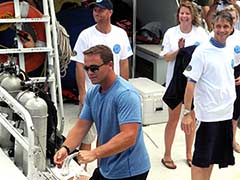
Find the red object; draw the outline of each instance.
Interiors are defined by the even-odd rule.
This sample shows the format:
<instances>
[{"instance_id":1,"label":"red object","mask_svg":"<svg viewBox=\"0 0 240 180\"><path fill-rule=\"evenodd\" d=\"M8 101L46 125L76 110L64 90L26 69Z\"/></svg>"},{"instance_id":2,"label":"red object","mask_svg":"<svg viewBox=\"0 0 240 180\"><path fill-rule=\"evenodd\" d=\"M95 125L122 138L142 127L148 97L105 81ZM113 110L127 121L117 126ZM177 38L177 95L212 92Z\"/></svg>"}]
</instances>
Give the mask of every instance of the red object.
<instances>
[{"instance_id":1,"label":"red object","mask_svg":"<svg viewBox=\"0 0 240 180\"><path fill-rule=\"evenodd\" d=\"M46 54L41 52L42 53L25 53L25 71L27 72L31 72L35 70L41 66L44 63ZM15 17L14 8L14 3L12 2L5 2L0 4L0 18L13 18ZM31 25L33 29L36 36L37 41L46 42L45 30L45 26L43 22L32 22ZM27 16L21 18L41 18L43 15L39 10L34 7L30 5L29 6L29 10ZM3 55L0 59L0 62L6 62L7 60L7 55ZM19 35L25 35L21 33L23 32L16 32L21 34Z\"/></svg>"}]
</instances>

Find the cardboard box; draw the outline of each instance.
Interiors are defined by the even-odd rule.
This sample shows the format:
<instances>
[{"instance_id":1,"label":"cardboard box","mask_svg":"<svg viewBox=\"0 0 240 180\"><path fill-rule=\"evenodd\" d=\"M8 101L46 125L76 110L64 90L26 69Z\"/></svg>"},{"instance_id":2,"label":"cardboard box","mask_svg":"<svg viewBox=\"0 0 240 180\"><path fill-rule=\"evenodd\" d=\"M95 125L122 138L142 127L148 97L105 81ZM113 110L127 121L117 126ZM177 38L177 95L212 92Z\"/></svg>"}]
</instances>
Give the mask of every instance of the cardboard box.
<instances>
[{"instance_id":1,"label":"cardboard box","mask_svg":"<svg viewBox=\"0 0 240 180\"><path fill-rule=\"evenodd\" d=\"M165 87L147 78L145 78L139 77L141 78L137 78L129 79L129 82L140 92L142 99L142 121L143 125L148 125L153 124L162 123L166 122L167 118L163 116L163 111L165 107L164 108L162 98L163 96L165 91Z\"/></svg>"}]
</instances>

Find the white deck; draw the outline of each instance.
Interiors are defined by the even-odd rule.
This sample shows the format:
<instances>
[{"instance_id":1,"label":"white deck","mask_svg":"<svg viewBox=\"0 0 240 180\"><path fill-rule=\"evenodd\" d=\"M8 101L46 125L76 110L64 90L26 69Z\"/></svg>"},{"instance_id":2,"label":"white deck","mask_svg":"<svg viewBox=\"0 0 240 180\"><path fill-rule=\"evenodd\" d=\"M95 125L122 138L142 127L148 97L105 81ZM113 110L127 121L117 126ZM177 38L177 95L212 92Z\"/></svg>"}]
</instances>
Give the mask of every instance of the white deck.
<instances>
[{"instance_id":1,"label":"white deck","mask_svg":"<svg viewBox=\"0 0 240 180\"><path fill-rule=\"evenodd\" d=\"M190 169L185 162L185 144L184 135L179 126L177 129L175 139L172 150L172 157L174 161L177 166L177 169L173 170L168 169L163 166L160 161L163 156L164 152L164 131L166 123L151 125L144 127L145 142L150 156L151 162L151 169L148 176L148 180L191 180ZM231 166L227 168L219 169L217 165L214 167L211 180L240 180L240 154L235 153L235 160L236 162L235 166ZM65 113L66 121L65 127L64 134L66 134L68 130L73 124L77 119L78 109L78 105L68 104L64 104ZM96 166L96 162L88 164L88 172L91 173ZM162 117L167 119L168 115L167 114L167 110L165 107ZM238 132L238 142L240 142L240 132Z\"/></svg>"},{"instance_id":2,"label":"white deck","mask_svg":"<svg viewBox=\"0 0 240 180\"><path fill-rule=\"evenodd\" d=\"M1 177L0 179L3 180L7 179L11 180L15 179L20 180L27 180L27 178L23 175L22 171L19 170L11 160L3 151L0 147L0 177Z\"/></svg>"}]
</instances>

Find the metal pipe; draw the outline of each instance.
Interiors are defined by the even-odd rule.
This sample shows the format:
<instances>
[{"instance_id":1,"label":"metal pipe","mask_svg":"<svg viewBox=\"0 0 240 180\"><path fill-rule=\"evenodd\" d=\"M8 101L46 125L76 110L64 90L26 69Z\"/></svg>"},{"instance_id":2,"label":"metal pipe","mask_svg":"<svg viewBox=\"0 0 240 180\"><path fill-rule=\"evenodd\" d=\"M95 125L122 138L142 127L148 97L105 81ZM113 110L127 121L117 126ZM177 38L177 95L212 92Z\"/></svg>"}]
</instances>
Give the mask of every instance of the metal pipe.
<instances>
[{"instance_id":1,"label":"metal pipe","mask_svg":"<svg viewBox=\"0 0 240 180\"><path fill-rule=\"evenodd\" d=\"M29 178L33 177L35 173L34 157L35 146L34 137L34 128L33 124L32 119L28 111L15 99L3 88L0 85L0 99L8 104L10 108L14 110L25 122L26 124L28 137L26 142L23 138L25 138L19 134L16 130L13 130L12 126L9 125L6 119L1 117L1 121L0 121L5 127L18 141L22 143L23 147L27 150L28 154L28 176Z\"/></svg>"},{"instance_id":2,"label":"metal pipe","mask_svg":"<svg viewBox=\"0 0 240 180\"><path fill-rule=\"evenodd\" d=\"M132 78L136 77L135 76L136 59L136 16L137 12L136 14L137 8L137 1L135 0L133 0L133 35L132 39L133 47L133 55L132 70Z\"/></svg>"},{"instance_id":3,"label":"metal pipe","mask_svg":"<svg viewBox=\"0 0 240 180\"><path fill-rule=\"evenodd\" d=\"M49 0L50 13L51 15L52 21L52 25L53 43L55 59L55 67L57 82L58 96L60 112L61 123L60 126L60 130L59 130L62 135L64 128L64 110L63 106L62 89L60 73L59 57L58 50L57 38L56 23L56 19L54 5L53 0Z\"/></svg>"}]
</instances>

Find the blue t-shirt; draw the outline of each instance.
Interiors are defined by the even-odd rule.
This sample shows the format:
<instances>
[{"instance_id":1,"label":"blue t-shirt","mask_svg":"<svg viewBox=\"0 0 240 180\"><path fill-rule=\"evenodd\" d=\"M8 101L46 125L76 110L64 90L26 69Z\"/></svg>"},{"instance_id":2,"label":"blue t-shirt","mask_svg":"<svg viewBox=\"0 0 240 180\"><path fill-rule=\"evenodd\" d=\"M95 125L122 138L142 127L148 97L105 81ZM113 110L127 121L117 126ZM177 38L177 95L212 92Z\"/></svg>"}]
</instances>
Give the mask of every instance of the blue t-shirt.
<instances>
[{"instance_id":1,"label":"blue t-shirt","mask_svg":"<svg viewBox=\"0 0 240 180\"><path fill-rule=\"evenodd\" d=\"M105 144L113 137L120 132L120 125L123 124L135 122L139 123L139 131L136 143L135 145L122 152L109 157L100 159L99 164L101 174L106 178L113 179L125 178L138 175L144 173L150 169L150 162L148 154L145 145L143 136L143 132L141 124L142 115L140 95L129 82L118 76L112 86L104 93L100 93L100 86L98 85L88 90L87 93L84 106L81 113L80 118L90 120L95 122L97 130L98 138L99 145Z\"/></svg>"}]
</instances>

